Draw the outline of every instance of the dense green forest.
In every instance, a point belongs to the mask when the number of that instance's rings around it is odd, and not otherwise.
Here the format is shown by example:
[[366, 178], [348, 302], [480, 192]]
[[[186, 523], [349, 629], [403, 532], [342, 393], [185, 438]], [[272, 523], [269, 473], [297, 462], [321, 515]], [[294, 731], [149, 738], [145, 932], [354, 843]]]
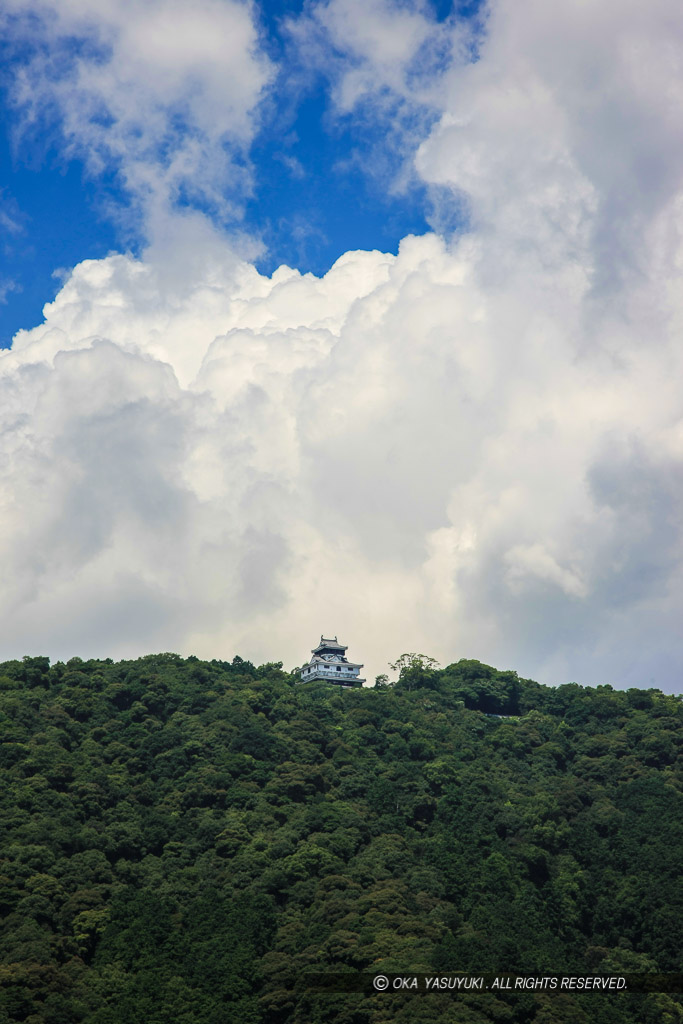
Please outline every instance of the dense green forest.
[[2, 727], [0, 878], [0, 1023], [55, 1024], [367, 1024], [453, 1022], [460, 1024], [672, 1024], [683, 1019], [681, 995], [659, 993], [383, 993], [319, 991], [306, 983], [307, 972], [477, 971], [680, 972], [683, 946], [683, 700], [658, 691], [565, 685], [553, 689], [473, 661], [461, 661], [441, 670], [407, 657], [396, 685], [344, 690], [322, 683], [300, 685], [279, 665], [197, 660], [165, 653], [125, 662], [72, 659], [65, 664], [34, 658], [0, 664], [0, 720]]

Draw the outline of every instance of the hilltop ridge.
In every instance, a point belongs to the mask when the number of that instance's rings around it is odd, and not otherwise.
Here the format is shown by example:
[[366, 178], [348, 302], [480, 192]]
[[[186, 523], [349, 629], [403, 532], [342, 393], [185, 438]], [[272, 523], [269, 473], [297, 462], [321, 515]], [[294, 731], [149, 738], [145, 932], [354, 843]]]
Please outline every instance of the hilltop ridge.
[[[0, 1021], [180, 1024], [326, 1022], [442, 1021], [454, 1019], [452, 995], [376, 997], [310, 992], [301, 980], [307, 971], [592, 971], [671, 972], [679, 969], [683, 935], [681, 877], [683, 849], [683, 700], [655, 691], [565, 685], [553, 689], [470, 660], [438, 669], [417, 663], [405, 665], [396, 684], [345, 690], [318, 681], [302, 686], [278, 663], [223, 662], [161, 654], [128, 661], [27, 659], [0, 664], [0, 720], [3, 728], [2, 851], [0, 905], [3, 915]], [[678, 996], [531, 993], [458, 995], [458, 1021], [645, 1023], [680, 1020]]]

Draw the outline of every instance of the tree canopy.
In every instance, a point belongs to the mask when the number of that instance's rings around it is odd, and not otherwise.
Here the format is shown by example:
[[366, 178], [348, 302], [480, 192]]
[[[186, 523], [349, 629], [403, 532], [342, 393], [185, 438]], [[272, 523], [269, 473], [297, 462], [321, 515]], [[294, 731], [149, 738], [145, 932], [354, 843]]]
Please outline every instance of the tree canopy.
[[72, 659], [65, 664], [38, 657], [0, 664], [2, 843], [0, 849], [0, 1023], [55, 1024], [266, 1024], [384, 1024], [389, 1021], [534, 1024], [670, 1024], [681, 1019], [681, 1006], [674, 995], [528, 992], [411, 995], [320, 992], [306, 986], [307, 971], [679, 972], [683, 937], [683, 743], [681, 698], [649, 690], [540, 685], [475, 661], [460, 661], [441, 669], [422, 655], [401, 656], [395, 685], [343, 690], [325, 683], [301, 684], [278, 663], [206, 661], [162, 653], [130, 661]]

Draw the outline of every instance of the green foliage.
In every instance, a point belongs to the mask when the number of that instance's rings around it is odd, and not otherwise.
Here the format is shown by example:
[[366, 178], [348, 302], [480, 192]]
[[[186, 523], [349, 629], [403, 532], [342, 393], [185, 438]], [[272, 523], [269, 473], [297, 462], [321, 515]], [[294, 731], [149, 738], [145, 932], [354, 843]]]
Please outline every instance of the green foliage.
[[381, 1024], [392, 1021], [651, 1023], [681, 1020], [681, 1005], [671, 996], [620, 997], [618, 1006], [593, 993], [469, 995], [456, 1003], [444, 995], [383, 997], [321, 993], [305, 987], [306, 971], [677, 971], [683, 946], [682, 865], [683, 838], [682, 701], [658, 691], [565, 685], [553, 689], [470, 660], [441, 668], [423, 655], [405, 654], [396, 663], [397, 683], [340, 692], [321, 683], [299, 688], [280, 663], [208, 662], [163, 653], [123, 663], [75, 659], [51, 666], [44, 656], [0, 664], [2, 847], [0, 854], [0, 1024], [168, 1024], [266, 1024]]

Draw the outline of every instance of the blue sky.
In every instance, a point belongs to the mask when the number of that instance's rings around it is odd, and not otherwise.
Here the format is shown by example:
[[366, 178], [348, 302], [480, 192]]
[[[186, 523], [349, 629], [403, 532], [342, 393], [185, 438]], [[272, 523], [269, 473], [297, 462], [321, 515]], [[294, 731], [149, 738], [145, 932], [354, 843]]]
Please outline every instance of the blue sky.
[[0, 309], [1, 332], [0, 345], [7, 347], [17, 329], [33, 326], [41, 321], [43, 305], [54, 297], [60, 286], [59, 271], [68, 269], [84, 258], [101, 258], [116, 247], [117, 239], [114, 227], [99, 208], [98, 184], [85, 179], [82, 164], [76, 160], [67, 162], [58, 153], [41, 151], [33, 156], [14, 152], [11, 141], [12, 120], [7, 115], [3, 120], [2, 153], [2, 180], [3, 198], [17, 229], [5, 233], [0, 270], [0, 280], [14, 282]]
[[[324, 67], [307, 65], [307, 55], [298, 52], [289, 26], [312, 9], [300, 0], [258, 4], [254, 12], [263, 50], [277, 66], [276, 77], [262, 98], [257, 129], [245, 158], [253, 173], [249, 195], [241, 197], [240, 227], [263, 243], [256, 264], [266, 274], [283, 263], [320, 275], [343, 253], [354, 248], [396, 252], [400, 238], [429, 230], [433, 209], [424, 184], [415, 179], [392, 183], [392, 169], [403, 156], [394, 150], [401, 140], [361, 110], [343, 114], [334, 108]], [[43, 305], [57, 294], [64, 272], [83, 259], [98, 259], [119, 248], [138, 253], [146, 239], [138, 224], [119, 224], [111, 209], [126, 208], [129, 198], [114, 168], [102, 168], [94, 175], [77, 154], [65, 148], [56, 111], [45, 109], [34, 126], [27, 127], [25, 111], [16, 107], [13, 82], [29, 58], [42, 49], [28, 34], [9, 32], [5, 40], [0, 147], [0, 197], [13, 226], [5, 231], [0, 262], [3, 301], [0, 307], [0, 347], [8, 347], [15, 332], [40, 322]], [[482, 0], [432, 0], [419, 6], [435, 26], [450, 21], [480, 27]], [[418, 107], [411, 115], [425, 131], [438, 112]], [[83, 41], [75, 32], [66, 42], [67, 51], [78, 52]], [[18, 5], [30, 13], [31, 4]]]
[[157, 650], [299, 663], [321, 632], [345, 639], [371, 679], [408, 648], [447, 661], [469, 656], [540, 679], [678, 688], [683, 662], [683, 523], [682, 299], [683, 159], [679, 107], [683, 10], [676, 0], [607, 0], [601, 5], [524, 0], [455, 4], [441, 0], [314, 0], [273, 4], [232, 0], [5, 0], [0, 16], [3, 50], [0, 203], [0, 561], [1, 656], [130, 656]]
[[[254, 194], [246, 202], [243, 227], [263, 238], [264, 252], [257, 262], [263, 273], [270, 273], [283, 262], [320, 275], [344, 252], [356, 248], [396, 251], [399, 240], [407, 234], [428, 231], [424, 190], [414, 187], [398, 196], [388, 194], [380, 182], [362, 171], [362, 160], [378, 141], [372, 132], [331, 120], [324, 81], [312, 81], [294, 110], [289, 109], [286, 134], [269, 122], [255, 140], [250, 153], [254, 166]], [[126, 196], [114, 181], [93, 180], [79, 159], [70, 159], [38, 137], [29, 144], [12, 144], [15, 116], [5, 108], [2, 124], [1, 185], [4, 201], [17, 228], [5, 235], [0, 268], [0, 280], [15, 282], [0, 308], [1, 346], [7, 348], [15, 331], [40, 323], [43, 304], [53, 298], [60, 286], [59, 272], [84, 259], [101, 258], [124, 243], [136, 252], [141, 241], [118, 229], [107, 214], [106, 205], [113, 200], [125, 205]], [[271, 119], [277, 123], [280, 111], [277, 105]], [[286, 161], [296, 159], [298, 166], [291, 170]]]
[[[385, 129], [372, 119], [336, 112], [330, 99], [330, 82], [319, 67], [307, 67], [287, 31], [288, 19], [300, 17], [305, 6], [301, 0], [259, 4], [257, 12], [263, 50], [280, 66], [277, 78], [263, 99], [258, 128], [246, 158], [254, 171], [250, 195], [244, 200], [241, 227], [262, 240], [263, 248], [255, 263], [266, 274], [285, 263], [319, 275], [327, 271], [339, 256], [350, 249], [378, 249], [395, 253], [401, 237], [429, 230], [430, 202], [423, 184], [415, 180], [387, 190], [388, 169], [396, 159]], [[26, 134], [25, 117], [12, 104], [12, 80], [31, 50], [22, 40], [7, 39], [0, 145], [0, 186], [4, 206], [16, 227], [5, 234], [0, 264], [0, 281], [12, 283], [0, 308], [0, 346], [8, 347], [16, 330], [40, 323], [43, 304], [52, 299], [60, 287], [61, 273], [84, 259], [98, 259], [121, 247], [137, 253], [146, 239], [128, 223], [123, 231], [111, 214], [111, 205], [125, 207], [128, 197], [114, 173], [92, 174], [78, 156], [64, 151], [57, 122], [49, 119]], [[481, 3], [452, 4], [452, 0], [439, 0], [426, 7], [435, 24], [456, 16], [464, 21], [475, 19]], [[430, 111], [420, 111], [425, 127], [430, 121]]]

